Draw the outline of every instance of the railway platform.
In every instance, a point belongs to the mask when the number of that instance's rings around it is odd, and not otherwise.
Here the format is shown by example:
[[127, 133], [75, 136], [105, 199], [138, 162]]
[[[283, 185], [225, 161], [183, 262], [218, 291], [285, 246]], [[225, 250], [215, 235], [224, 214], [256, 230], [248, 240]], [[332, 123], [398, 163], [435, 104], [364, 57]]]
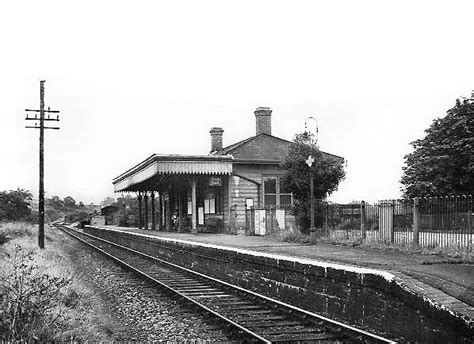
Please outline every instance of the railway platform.
[[284, 242], [270, 236], [261, 237], [224, 234], [198, 234], [154, 231], [135, 228], [112, 226], [104, 226], [109, 229], [165, 238], [198, 244], [213, 245], [225, 249], [238, 249], [275, 255], [286, 257], [299, 258], [327, 263], [334, 263], [349, 269], [355, 267], [370, 268], [385, 271], [392, 274], [416, 291], [417, 296], [428, 300], [456, 314], [460, 315], [470, 323], [474, 325], [474, 261], [466, 261], [439, 255], [431, 255], [402, 252], [394, 249], [384, 248], [353, 247], [320, 243], [313, 245], [297, 243]]

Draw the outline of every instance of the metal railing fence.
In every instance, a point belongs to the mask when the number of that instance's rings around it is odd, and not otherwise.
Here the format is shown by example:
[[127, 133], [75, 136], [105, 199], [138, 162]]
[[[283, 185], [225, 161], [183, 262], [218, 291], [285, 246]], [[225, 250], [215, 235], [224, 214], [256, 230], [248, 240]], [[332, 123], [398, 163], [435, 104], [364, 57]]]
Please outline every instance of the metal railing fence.
[[363, 240], [367, 242], [398, 244], [404, 245], [413, 244], [425, 247], [438, 247], [442, 248], [451, 247], [472, 249], [474, 241], [473, 216], [473, 203], [472, 196], [461, 196], [418, 198], [407, 200], [403, 199], [391, 200], [384, 200], [373, 203], [361, 202], [354, 202], [347, 204], [325, 203], [323, 211], [314, 215], [321, 217], [318, 222], [323, 223], [322, 230], [323, 235], [337, 241], [352, 240]]

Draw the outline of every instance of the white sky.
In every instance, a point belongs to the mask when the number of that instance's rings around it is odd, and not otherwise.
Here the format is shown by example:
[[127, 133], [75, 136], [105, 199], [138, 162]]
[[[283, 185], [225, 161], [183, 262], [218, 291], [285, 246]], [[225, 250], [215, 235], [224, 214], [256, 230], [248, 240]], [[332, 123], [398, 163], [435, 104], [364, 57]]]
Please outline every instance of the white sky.
[[210, 148], [209, 128], [216, 126], [224, 127], [224, 146], [255, 134], [254, 109], [260, 105], [273, 108], [273, 134], [289, 140], [304, 129], [304, 119], [311, 115], [318, 119], [321, 150], [345, 157], [348, 161], [346, 179], [332, 197], [334, 201], [369, 200], [398, 197], [404, 155], [411, 151], [410, 142], [421, 137], [434, 118], [443, 116], [460, 95], [468, 96], [474, 87], [474, 1], [195, 1], [0, 1], [0, 191], [22, 187], [38, 193], [38, 131], [25, 129], [24, 108], [39, 108], [39, 80], [46, 79], [45, 105], [61, 112], [60, 131], [46, 131], [45, 184], [47, 195], [71, 196], [86, 203], [99, 202], [107, 196], [113, 196], [112, 178], [154, 153], [207, 154]]

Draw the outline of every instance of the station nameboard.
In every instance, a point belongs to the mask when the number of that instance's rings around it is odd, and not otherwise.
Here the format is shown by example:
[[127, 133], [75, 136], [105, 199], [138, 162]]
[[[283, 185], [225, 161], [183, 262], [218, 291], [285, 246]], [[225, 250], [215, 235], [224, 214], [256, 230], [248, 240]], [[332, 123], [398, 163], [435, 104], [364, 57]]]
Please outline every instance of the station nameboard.
[[211, 177], [209, 180], [209, 186], [220, 186], [222, 185], [221, 178], [217, 177]]

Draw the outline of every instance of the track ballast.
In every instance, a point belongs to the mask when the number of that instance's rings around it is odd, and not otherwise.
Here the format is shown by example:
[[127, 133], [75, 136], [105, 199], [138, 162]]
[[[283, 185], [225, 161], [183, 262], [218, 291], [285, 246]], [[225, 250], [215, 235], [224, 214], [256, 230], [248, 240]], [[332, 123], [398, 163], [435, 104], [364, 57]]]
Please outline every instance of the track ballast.
[[393, 341], [281, 302], [242, 288], [190, 270], [165, 261], [76, 230], [68, 226], [62, 225], [57, 225], [61, 230], [101, 252], [118, 263], [142, 277], [156, 284], [160, 290], [174, 295], [189, 304], [216, 318], [222, 326], [243, 340], [270, 343], [389, 343]]

